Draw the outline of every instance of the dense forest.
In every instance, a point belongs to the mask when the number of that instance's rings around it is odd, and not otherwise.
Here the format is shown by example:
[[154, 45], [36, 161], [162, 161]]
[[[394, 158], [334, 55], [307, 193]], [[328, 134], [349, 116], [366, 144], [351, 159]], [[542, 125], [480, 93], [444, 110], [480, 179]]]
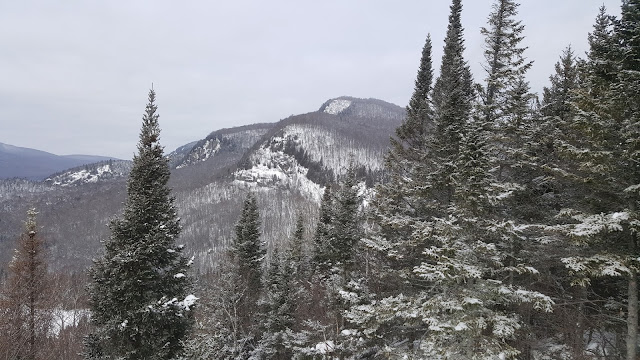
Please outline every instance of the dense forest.
[[[518, 4], [512, 0], [496, 0], [481, 32], [484, 37], [484, 78], [474, 80], [466, 59], [461, 0], [452, 0], [440, 69], [434, 77], [431, 36], [427, 35], [406, 117], [390, 141], [382, 168], [367, 172], [353, 158], [340, 170], [337, 161], [312, 157], [288, 141], [281, 149], [311, 171], [309, 179], [324, 190], [316, 219], [299, 214], [289, 237], [270, 247], [263, 238], [265, 226], [255, 191], [246, 190], [231, 242], [208, 270], [195, 271], [184, 247], [176, 242], [182, 230], [169, 182], [169, 161], [159, 143], [160, 128], [154, 90], [149, 91], [137, 152], [130, 170], [123, 212], [109, 224], [110, 234], [87, 273], [64, 274], [50, 270], [39, 227], [37, 209], [30, 210], [7, 271], [0, 274], [0, 359], [575, 359], [638, 359], [638, 275], [640, 259], [640, 0], [623, 0], [619, 19], [602, 7], [588, 36], [589, 50], [584, 58], [577, 56], [569, 45], [560, 56], [541, 98], [532, 92], [525, 77], [533, 62], [526, 57], [525, 26], [518, 19]], [[302, 126], [298, 137], [311, 136]], [[366, 154], [370, 162], [377, 154]]]

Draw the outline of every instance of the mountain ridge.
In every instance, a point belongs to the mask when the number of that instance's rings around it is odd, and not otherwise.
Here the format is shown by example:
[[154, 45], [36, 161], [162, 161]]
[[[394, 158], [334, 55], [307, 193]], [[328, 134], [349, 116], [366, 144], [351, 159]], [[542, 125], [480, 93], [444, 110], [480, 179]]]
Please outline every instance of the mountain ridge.
[[[300, 214], [307, 220], [307, 233], [311, 234], [318, 213], [319, 197], [325, 184], [335, 182], [352, 159], [363, 179], [378, 176], [392, 134], [404, 119], [405, 109], [380, 100], [340, 97], [325, 101], [318, 110], [291, 116], [274, 123], [261, 123], [213, 131], [202, 139], [182, 146], [167, 155], [172, 171], [170, 181], [183, 228], [181, 238], [190, 256], [194, 256], [194, 266], [203, 270], [211, 268], [226, 251], [234, 236], [234, 227], [247, 192], [252, 191], [257, 197], [262, 223], [263, 239], [271, 249], [287, 241]], [[109, 236], [108, 223], [120, 213], [126, 194], [127, 168], [131, 162], [116, 160], [86, 165], [49, 175], [48, 181], [0, 180], [0, 217], [4, 226], [0, 227], [0, 267], [6, 264], [27, 209], [35, 206], [40, 213], [43, 238], [47, 238], [50, 254], [55, 268], [68, 268], [72, 271], [84, 269], [99, 250], [101, 241]], [[339, 104], [330, 112], [323, 111], [335, 101]]]
[[50, 175], [54, 173], [78, 166], [84, 165], [107, 160], [120, 160], [113, 157], [93, 155], [71, 154], [73, 155], [58, 155], [41, 150], [30, 148], [16, 146], [0, 142], [0, 179], [19, 178], [25, 178], [31, 180], [43, 180]]

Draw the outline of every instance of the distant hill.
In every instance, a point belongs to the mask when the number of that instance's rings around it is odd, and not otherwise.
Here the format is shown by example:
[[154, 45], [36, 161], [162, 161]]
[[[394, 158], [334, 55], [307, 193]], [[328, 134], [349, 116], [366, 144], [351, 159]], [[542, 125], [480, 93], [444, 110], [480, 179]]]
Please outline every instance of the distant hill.
[[8, 144], [0, 143], [0, 179], [21, 178], [32, 180], [42, 180], [52, 174], [67, 169], [83, 165], [111, 159], [115, 159], [110, 157], [87, 155], [69, 155], [61, 156], [39, 150], [14, 146]]

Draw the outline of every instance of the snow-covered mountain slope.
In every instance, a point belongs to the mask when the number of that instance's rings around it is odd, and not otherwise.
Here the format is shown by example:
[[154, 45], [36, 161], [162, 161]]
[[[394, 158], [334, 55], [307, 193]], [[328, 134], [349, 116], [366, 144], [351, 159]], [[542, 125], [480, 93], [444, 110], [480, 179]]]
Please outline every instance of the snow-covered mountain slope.
[[253, 125], [244, 126], [228, 129], [224, 129], [216, 131], [208, 135], [205, 139], [198, 141], [184, 157], [176, 164], [176, 168], [182, 168], [206, 161], [221, 152], [233, 152], [241, 154], [255, 144], [274, 124], [255, 124]]
[[401, 122], [404, 117], [404, 110], [397, 106], [378, 100], [342, 97], [326, 101], [318, 111], [288, 118], [280, 122], [244, 157], [241, 168], [233, 174], [236, 182], [249, 183], [259, 186], [274, 186], [282, 188], [297, 188], [310, 199], [319, 200], [324, 183], [332, 182], [344, 173], [351, 160], [362, 173], [371, 176], [382, 169], [384, 155], [387, 149], [389, 137]]
[[304, 150], [310, 157], [312, 161], [321, 163], [335, 174], [342, 174], [346, 166], [352, 158], [356, 165], [357, 164], [371, 170], [377, 170], [381, 169], [385, 149], [355, 138], [342, 134], [336, 130], [321, 126], [310, 124], [295, 124], [285, 127], [284, 132], [285, 141], [291, 141], [300, 150]]
[[405, 110], [396, 105], [377, 99], [362, 99], [345, 96], [328, 100], [320, 107], [319, 111], [329, 114], [371, 119], [384, 119], [392, 121], [402, 121], [405, 115]]
[[15, 198], [20, 199], [33, 195], [41, 194], [53, 190], [50, 185], [43, 183], [25, 179], [16, 178], [14, 179], [10, 179], [0, 180], [0, 203], [4, 203], [6, 204], [11, 200]]
[[352, 101], [347, 99], [333, 99], [335, 100], [331, 100], [320, 110], [328, 114], [337, 115], [341, 113], [345, 110], [351, 105]]
[[194, 141], [187, 144], [181, 146], [176, 149], [167, 155], [167, 157], [169, 160], [169, 165], [172, 169], [179, 165], [187, 154], [192, 150], [194, 146], [198, 144], [198, 141]]
[[305, 196], [314, 201], [319, 203], [322, 195], [322, 187], [307, 177], [309, 170], [297, 162], [294, 156], [284, 152], [285, 148], [285, 138], [271, 138], [270, 143], [256, 150], [251, 157], [252, 166], [247, 169], [241, 169], [235, 172], [235, 177], [234, 184], [252, 187], [275, 187], [285, 189], [295, 189]]
[[[170, 182], [183, 228], [179, 241], [185, 244], [188, 256], [195, 255], [195, 265], [202, 270], [211, 267], [225, 252], [234, 236], [234, 226], [238, 219], [246, 193], [251, 190], [256, 194], [261, 214], [263, 240], [272, 248], [288, 242], [298, 216], [303, 215], [308, 238], [312, 236], [323, 186], [342, 174], [352, 157], [363, 176], [381, 169], [383, 156], [389, 144], [389, 138], [405, 116], [403, 108], [378, 100], [341, 97], [325, 102], [318, 110], [288, 118], [272, 124], [260, 124], [215, 131], [194, 144], [188, 144], [167, 155], [174, 166]], [[100, 242], [109, 236], [108, 221], [120, 213], [126, 193], [126, 178], [130, 164], [114, 162], [76, 168], [50, 176], [48, 182], [0, 181], [0, 264], [6, 265], [28, 207], [36, 207], [39, 212], [39, 223], [48, 242], [53, 268], [84, 269], [100, 249]]]
[[50, 176], [45, 181], [46, 184], [57, 186], [66, 186], [87, 184], [125, 178], [130, 173], [132, 162], [123, 160], [109, 160], [73, 168]]

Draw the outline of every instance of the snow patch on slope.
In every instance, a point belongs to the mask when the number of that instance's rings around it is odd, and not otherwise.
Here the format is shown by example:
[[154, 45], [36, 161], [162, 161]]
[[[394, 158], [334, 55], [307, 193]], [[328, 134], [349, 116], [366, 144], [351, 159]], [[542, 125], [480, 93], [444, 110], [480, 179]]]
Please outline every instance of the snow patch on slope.
[[328, 169], [332, 170], [336, 174], [344, 174], [350, 159], [353, 158], [355, 163], [371, 170], [379, 170], [383, 167], [384, 150], [377, 150], [361, 145], [355, 140], [341, 135], [337, 132], [318, 126], [303, 124], [296, 124], [285, 127], [283, 137], [287, 140], [293, 141], [298, 146], [302, 147], [309, 155], [313, 161], [320, 162]]
[[52, 313], [52, 321], [50, 329], [50, 334], [57, 336], [62, 331], [67, 328], [72, 327], [78, 326], [81, 321], [85, 321], [89, 319], [90, 313], [88, 309], [73, 309], [69, 310], [61, 309], [54, 309]]
[[220, 140], [216, 138], [211, 139], [207, 139], [204, 144], [200, 145], [196, 151], [192, 150], [185, 161], [175, 168], [179, 169], [195, 163], [205, 161], [216, 154], [220, 150], [221, 146]]
[[45, 181], [45, 183], [56, 186], [66, 186], [86, 184], [91, 183], [96, 183], [102, 180], [117, 178], [125, 176], [130, 171], [130, 163], [125, 161], [115, 161], [107, 163], [99, 164], [93, 167], [87, 166], [73, 169], [63, 173], [49, 177]]
[[223, 147], [236, 147], [242, 150], [246, 150], [252, 146], [266, 133], [267, 129], [251, 129], [223, 135], [211, 135], [201, 145], [196, 145], [176, 168], [180, 169], [198, 163], [203, 162], [214, 156], [221, 151]]
[[324, 112], [330, 114], [335, 115], [339, 114], [345, 110], [351, 105], [351, 101], [350, 100], [342, 99], [337, 99], [333, 100], [325, 107]]
[[[234, 184], [243, 185], [265, 187], [276, 187], [288, 189], [296, 189], [309, 198], [319, 203], [324, 189], [307, 178], [308, 169], [298, 164], [296, 160], [291, 156], [281, 151], [274, 151], [269, 145], [258, 149], [251, 157], [251, 161], [254, 165], [248, 169], [236, 170]], [[283, 142], [283, 137], [272, 138], [272, 142]]]

